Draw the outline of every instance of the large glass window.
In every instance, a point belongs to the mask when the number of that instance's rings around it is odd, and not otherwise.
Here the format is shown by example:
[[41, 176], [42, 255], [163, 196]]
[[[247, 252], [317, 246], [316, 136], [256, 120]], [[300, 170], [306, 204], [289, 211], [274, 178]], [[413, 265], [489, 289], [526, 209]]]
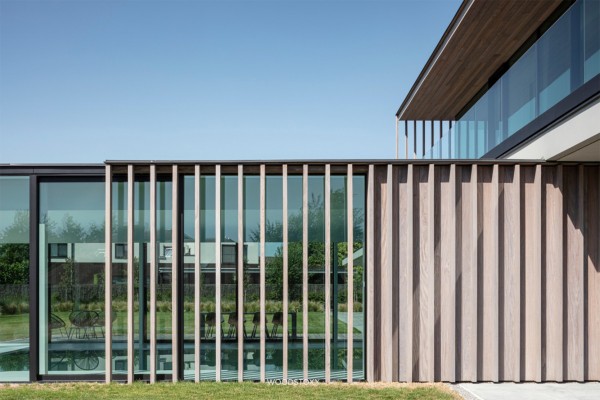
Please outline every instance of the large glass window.
[[[29, 380], [29, 234], [29, 177], [0, 177], [0, 381], [25, 381]], [[48, 330], [52, 330], [52, 326], [48, 326]]]
[[426, 157], [431, 157], [439, 153], [450, 154], [450, 158], [480, 158], [501, 142], [517, 132], [556, 105], [583, 85], [600, 74], [600, 3], [596, 0], [578, 0], [515, 62], [501, 78], [458, 119], [448, 134], [444, 135], [442, 141], [429, 151]]
[[104, 185], [101, 180], [96, 182], [40, 182], [39, 191], [39, 346], [39, 374], [80, 374], [101, 373], [104, 369]]

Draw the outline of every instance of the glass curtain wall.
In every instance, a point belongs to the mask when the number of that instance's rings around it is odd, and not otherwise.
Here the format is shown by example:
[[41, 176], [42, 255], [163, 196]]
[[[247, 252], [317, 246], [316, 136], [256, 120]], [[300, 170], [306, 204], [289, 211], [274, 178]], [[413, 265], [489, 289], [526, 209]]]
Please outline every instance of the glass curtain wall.
[[[0, 328], [0, 374], [0, 382], [29, 381], [29, 376], [29, 230], [29, 177], [0, 177]], [[47, 330], [53, 331], [52, 324]], [[56, 330], [62, 329], [57, 325]]]
[[364, 310], [366, 309], [365, 298], [365, 280], [364, 280], [366, 268], [365, 261], [365, 241], [366, 227], [365, 223], [366, 205], [366, 180], [364, 176], [354, 174], [353, 179], [353, 243], [347, 247], [353, 249], [347, 252], [346, 261], [341, 263], [346, 266], [347, 272], [347, 258], [353, 257], [353, 276], [346, 279], [353, 279], [353, 298], [352, 300], [353, 308], [353, 380], [364, 380], [364, 331], [365, 325]]
[[104, 369], [104, 182], [47, 181], [39, 184], [39, 327], [39, 368], [40, 374], [80, 374], [101, 373]]
[[578, 0], [528, 49], [507, 70], [456, 122], [451, 130], [426, 153], [425, 158], [431, 158], [438, 154], [450, 154], [450, 158], [480, 158], [499, 144], [514, 134], [591, 80], [600, 75], [600, 2], [596, 0]]
[[112, 266], [112, 293], [111, 302], [113, 323], [112, 328], [112, 365], [114, 374], [127, 374], [127, 223], [128, 219], [127, 196], [128, 184], [125, 177], [116, 175], [113, 179], [112, 190], [112, 250], [113, 255]]

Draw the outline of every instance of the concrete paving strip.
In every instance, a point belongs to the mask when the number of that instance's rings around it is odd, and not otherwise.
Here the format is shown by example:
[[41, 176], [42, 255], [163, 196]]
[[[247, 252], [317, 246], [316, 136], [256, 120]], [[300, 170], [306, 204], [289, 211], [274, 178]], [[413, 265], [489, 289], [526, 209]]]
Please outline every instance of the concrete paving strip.
[[576, 383], [569, 383], [465, 383], [450, 385], [454, 390], [460, 394], [467, 400], [503, 400], [507, 399], [514, 400], [518, 399], [537, 400], [596, 400], [600, 399], [600, 382]]

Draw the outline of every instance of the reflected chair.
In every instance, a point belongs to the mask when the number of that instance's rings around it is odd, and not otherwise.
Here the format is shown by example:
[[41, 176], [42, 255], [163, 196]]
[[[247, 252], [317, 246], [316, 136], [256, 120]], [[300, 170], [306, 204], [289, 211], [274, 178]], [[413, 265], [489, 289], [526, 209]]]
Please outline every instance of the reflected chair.
[[50, 331], [57, 329], [58, 329], [61, 336], [69, 336], [66, 329], [66, 324], [64, 320], [57, 315], [53, 313], [50, 314], [50, 318], [49, 327]]
[[[238, 327], [237, 312], [234, 312], [229, 314], [228, 322], [229, 326], [228, 333], [228, 338], [230, 338], [239, 331]], [[243, 332], [244, 337], [248, 337], [247, 336], [245, 328], [245, 318], [241, 317], [243, 318], [242, 322]]]
[[271, 337], [276, 337], [278, 332], [278, 328], [283, 325], [283, 313], [281, 312], [274, 312], [272, 320], [272, 324]]
[[[253, 330], [251, 336], [253, 338], [255, 338], [257, 332], [260, 325], [260, 312], [255, 312], [253, 318]], [[267, 330], [266, 321], [266, 317], [265, 320], [265, 334], [268, 339], [270, 336], [268, 328]], [[260, 336], [260, 332], [258, 332], [259, 334]]]
[[[205, 330], [205, 338], [207, 338], [211, 337], [215, 334], [216, 326], [216, 313], [214, 312], [210, 312], [206, 315], [205, 319], [205, 323], [208, 327], [208, 330]], [[221, 336], [225, 336], [222, 328], [221, 331]], [[223, 322], [221, 319], [221, 323]]]

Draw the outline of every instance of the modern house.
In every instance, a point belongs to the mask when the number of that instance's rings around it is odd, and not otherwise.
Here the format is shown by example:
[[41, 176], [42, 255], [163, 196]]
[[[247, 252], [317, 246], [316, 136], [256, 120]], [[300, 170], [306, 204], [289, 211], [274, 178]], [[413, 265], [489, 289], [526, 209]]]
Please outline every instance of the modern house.
[[435, 381], [600, 381], [600, 0], [464, 1], [397, 113], [397, 160], [183, 161], [114, 161], [84, 165], [0, 165], [0, 382], [85, 380], [108, 381], [212, 380]]

